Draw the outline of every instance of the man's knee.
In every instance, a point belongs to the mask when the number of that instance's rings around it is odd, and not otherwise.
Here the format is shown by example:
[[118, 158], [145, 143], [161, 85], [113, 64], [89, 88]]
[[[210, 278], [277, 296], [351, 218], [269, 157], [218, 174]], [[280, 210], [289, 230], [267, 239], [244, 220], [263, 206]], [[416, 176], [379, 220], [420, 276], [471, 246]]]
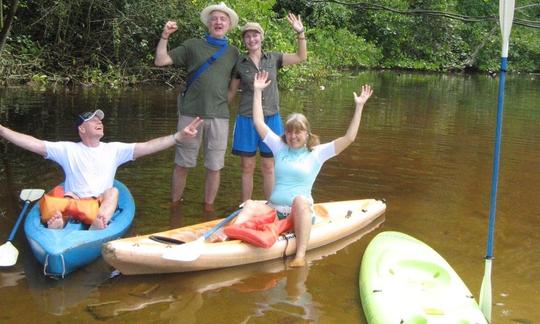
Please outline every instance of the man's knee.
[[115, 187], [114, 187], [107, 189], [103, 194], [103, 199], [104, 201], [111, 200], [118, 200], [119, 194], [119, 192], [117, 188]]
[[118, 202], [119, 198], [119, 192], [117, 188], [113, 187], [108, 189], [101, 195], [99, 200], [100, 204], [100, 211], [115, 208]]

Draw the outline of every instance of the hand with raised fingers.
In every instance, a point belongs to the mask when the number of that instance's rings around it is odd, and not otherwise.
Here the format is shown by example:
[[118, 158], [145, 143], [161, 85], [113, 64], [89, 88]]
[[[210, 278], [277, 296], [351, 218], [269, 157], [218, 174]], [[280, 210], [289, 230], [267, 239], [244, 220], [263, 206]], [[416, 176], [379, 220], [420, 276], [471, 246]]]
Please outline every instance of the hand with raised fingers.
[[289, 13], [287, 17], [287, 19], [297, 34], [304, 32], [304, 27], [301, 20], [300, 15], [296, 16], [292, 13]]
[[268, 80], [268, 76], [269, 74], [268, 72], [263, 70], [263, 71], [257, 73], [254, 80], [254, 90], [261, 90], [267, 87], [271, 82], [271, 80]]
[[373, 91], [370, 85], [366, 84], [362, 86], [360, 95], [358, 96], [356, 92], [353, 92], [355, 104], [358, 106], [363, 106], [367, 101], [370, 97], [372, 95]]
[[196, 136], [198, 132], [197, 128], [202, 124], [204, 120], [199, 117], [196, 117], [192, 122], [183, 129], [181, 133], [182, 137], [188, 137], [192, 138]]

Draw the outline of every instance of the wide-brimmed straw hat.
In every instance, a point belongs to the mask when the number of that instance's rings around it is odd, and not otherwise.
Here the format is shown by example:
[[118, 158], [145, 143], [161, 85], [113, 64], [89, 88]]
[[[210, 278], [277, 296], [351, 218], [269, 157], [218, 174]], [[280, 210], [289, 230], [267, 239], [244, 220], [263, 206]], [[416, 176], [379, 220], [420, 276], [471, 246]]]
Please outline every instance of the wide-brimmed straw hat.
[[235, 11], [227, 6], [224, 2], [220, 2], [219, 4], [210, 5], [203, 9], [200, 15], [201, 21], [207, 26], [208, 26], [209, 18], [210, 14], [214, 11], [219, 11], [223, 12], [229, 16], [230, 20], [230, 29], [231, 29], [235, 28], [238, 24], [239, 19], [238, 16]]
[[254, 31], [258, 32], [261, 36], [261, 38], [264, 38], [264, 31], [260, 24], [255, 22], [248, 22], [242, 27], [241, 32], [241, 37], [243, 38], [245, 33], [248, 31]]

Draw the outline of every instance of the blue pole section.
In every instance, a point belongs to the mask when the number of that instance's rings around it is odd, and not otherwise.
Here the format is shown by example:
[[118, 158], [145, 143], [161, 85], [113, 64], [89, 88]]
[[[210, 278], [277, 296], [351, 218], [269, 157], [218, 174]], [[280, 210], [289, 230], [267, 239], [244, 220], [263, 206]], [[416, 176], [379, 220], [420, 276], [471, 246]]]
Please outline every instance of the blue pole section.
[[30, 201], [25, 201], [24, 207], [19, 215], [15, 225], [10, 234], [8, 238], [8, 241], [13, 241], [17, 232], [19, 226], [30, 203]]
[[210, 236], [230, 221], [240, 213], [241, 209], [238, 209], [227, 217], [219, 222], [218, 224], [204, 234], [204, 240], [208, 239]]
[[488, 230], [488, 238], [486, 255], [486, 259], [493, 259], [494, 231], [495, 225], [497, 194], [499, 169], [502, 128], [504, 104], [505, 81], [508, 62], [506, 57], [501, 57], [500, 76], [499, 81], [498, 98], [497, 115], [496, 130], [493, 165], [492, 181], [492, 185], [490, 199], [489, 227]]

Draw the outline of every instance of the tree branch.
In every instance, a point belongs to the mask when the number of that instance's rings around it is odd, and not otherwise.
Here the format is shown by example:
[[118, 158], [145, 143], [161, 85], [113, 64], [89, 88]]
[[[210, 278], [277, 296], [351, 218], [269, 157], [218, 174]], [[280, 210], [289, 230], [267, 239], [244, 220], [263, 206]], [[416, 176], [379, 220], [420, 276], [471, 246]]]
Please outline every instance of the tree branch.
[[[5, 45], [7, 38], [9, 35], [14, 18], [18, 7], [18, 0], [12, 0], [10, 8], [7, 14], [5, 24], [4, 22], [3, 27], [0, 32], [0, 56]], [[0, 19], [3, 19], [3, 16], [0, 16]], [[2, 5], [0, 1], [0, 6]]]
[[[419, 9], [405, 10], [390, 7], [378, 4], [363, 2], [349, 2], [337, 0], [313, 0], [310, 2], [319, 3], [328, 3], [328, 2], [340, 4], [346, 6], [356, 7], [362, 10], [371, 10], [386, 11], [398, 14], [407, 15], [413, 15], [434, 16], [463, 21], [466, 22], [473, 22], [498, 21], [498, 15], [496, 14], [488, 16], [470, 16], [447, 12], [432, 10]], [[534, 21], [518, 18], [514, 18], [514, 24], [526, 27], [540, 29], [540, 21]], [[540, 3], [536, 4], [531, 4], [515, 8], [519, 10], [536, 6], [540, 6]]]
[[[486, 44], [490, 38], [491, 37], [484, 37], [482, 42], [475, 48], [471, 54], [469, 54], [469, 58], [463, 63], [466, 67], [469, 67], [474, 66], [477, 60], [479, 54], [481, 50]], [[493, 27], [488, 34], [489, 35], [491, 36], [497, 33], [498, 29], [498, 26], [493, 26]]]

